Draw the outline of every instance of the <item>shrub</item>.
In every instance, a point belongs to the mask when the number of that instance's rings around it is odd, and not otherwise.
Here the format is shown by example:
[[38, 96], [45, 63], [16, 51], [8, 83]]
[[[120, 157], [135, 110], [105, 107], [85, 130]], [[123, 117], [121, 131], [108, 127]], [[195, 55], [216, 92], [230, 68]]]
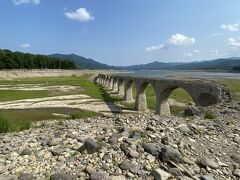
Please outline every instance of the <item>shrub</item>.
[[215, 119], [216, 118], [216, 114], [215, 116], [214, 112], [210, 111], [206, 111], [208, 112], [205, 112], [204, 117], [206, 119]]
[[4, 114], [0, 114], [0, 133], [4, 133], [18, 131], [22, 131], [30, 128], [31, 126], [31, 121], [29, 120], [20, 120], [8, 119]]

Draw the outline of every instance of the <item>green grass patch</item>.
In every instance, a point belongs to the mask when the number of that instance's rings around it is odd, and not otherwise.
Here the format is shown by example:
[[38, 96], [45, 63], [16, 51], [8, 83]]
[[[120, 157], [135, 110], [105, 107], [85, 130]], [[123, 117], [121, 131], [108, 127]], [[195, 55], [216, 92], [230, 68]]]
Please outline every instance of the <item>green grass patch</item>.
[[215, 119], [216, 117], [215, 113], [211, 111], [206, 111], [204, 115], [204, 118], [207, 119]]
[[30, 128], [31, 126], [31, 121], [29, 120], [22, 120], [12, 119], [7, 116], [5, 115], [7, 114], [0, 113], [0, 133], [5, 133], [17, 131], [22, 131]]
[[7, 101], [18, 100], [27, 99], [38, 98], [43, 97], [50, 96], [50, 95], [49, 91], [43, 90], [38, 90], [34, 91], [28, 90], [30, 91], [22, 90], [0, 90], [0, 101]]
[[0, 114], [3, 114], [9, 118], [7, 119], [13, 120], [17, 120], [21, 121], [25, 120], [36, 121], [49, 120], [58, 119], [62, 119], [65, 117], [57, 116], [53, 115], [53, 113], [57, 113], [60, 111], [57, 111], [49, 109], [48, 110], [44, 109], [35, 109], [33, 110], [15, 110], [1, 111]]
[[[78, 110], [79, 109], [61, 108], [54, 108], [50, 109], [38, 109], [18, 110], [14, 110], [0, 111], [0, 133], [12, 132], [17, 131], [22, 131], [30, 128], [31, 127], [31, 123], [35, 121], [52, 120], [59, 120], [57, 125], [64, 125], [63, 121], [67, 119], [83, 119], [89, 117], [94, 117], [99, 115], [98, 113], [90, 111]], [[53, 113], [68, 115], [69, 115], [69, 118], [58, 116], [53, 115]], [[42, 123], [42, 126], [37, 127], [40, 128], [44, 127], [44, 123]]]
[[186, 110], [186, 107], [178, 106], [171, 106], [170, 109], [170, 113], [173, 115], [178, 115], [184, 111], [185, 108]]
[[236, 99], [240, 100], [240, 80], [238, 79], [218, 79], [213, 81], [217, 81], [215, 82], [225, 85], [233, 94], [235, 98], [238, 98]]
[[91, 97], [96, 99], [100, 99], [107, 102], [113, 102], [116, 100], [115, 99], [108, 96], [102, 87], [93, 83], [92, 81], [88, 80], [88, 76], [77, 77], [73, 76], [71, 77], [51, 77], [29, 78], [20, 79], [8, 80], [0, 80], [0, 84], [8, 85], [31, 84], [40, 84], [44, 86], [66, 85], [77, 86], [81, 88], [77, 91], [69, 92], [62, 93], [57, 91], [44, 91], [46, 90], [35, 91], [7, 90], [0, 90], [0, 101], [7, 101], [25, 99], [44, 97], [47, 97], [61, 95], [80, 94], [85, 94], [90, 96]]
[[95, 117], [99, 115], [98, 113], [91, 111], [82, 111], [78, 112], [74, 112], [70, 114], [70, 119], [82, 119], [90, 117]]

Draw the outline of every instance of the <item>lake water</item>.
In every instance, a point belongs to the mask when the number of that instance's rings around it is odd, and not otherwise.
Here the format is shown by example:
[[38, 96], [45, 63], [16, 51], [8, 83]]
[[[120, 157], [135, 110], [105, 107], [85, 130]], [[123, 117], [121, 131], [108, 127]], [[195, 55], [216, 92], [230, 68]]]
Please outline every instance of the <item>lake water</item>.
[[185, 71], [167, 70], [142, 70], [140, 71], [132, 71], [128, 73], [120, 73], [124, 76], [143, 77], [148, 77], [167, 78], [182, 78], [186, 79], [190, 78], [205, 79], [222, 78], [239, 79], [240, 79], [240, 73], [221, 72], [214, 72], [196, 71]]

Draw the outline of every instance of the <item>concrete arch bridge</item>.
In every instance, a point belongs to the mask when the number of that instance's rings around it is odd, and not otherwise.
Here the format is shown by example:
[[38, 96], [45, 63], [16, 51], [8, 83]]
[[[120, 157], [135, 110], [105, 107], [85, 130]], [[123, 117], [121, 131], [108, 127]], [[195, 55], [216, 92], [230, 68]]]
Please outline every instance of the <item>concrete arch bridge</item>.
[[95, 78], [95, 82], [118, 93], [119, 94], [124, 96], [123, 100], [126, 102], [130, 102], [134, 101], [132, 89], [134, 83], [136, 88], [135, 109], [138, 111], [147, 111], [147, 100], [145, 92], [147, 87], [149, 84], [153, 87], [156, 97], [155, 113], [159, 115], [170, 115], [170, 108], [169, 104], [168, 99], [174, 89], [181, 88], [185, 90], [192, 98], [196, 106], [202, 106], [204, 107], [213, 105], [218, 103], [223, 100], [226, 93], [229, 94], [228, 90], [222, 86], [214, 83], [201, 80], [192, 80], [170, 79], [150, 78], [134, 77], [122, 75], [98, 74], [99, 75]]

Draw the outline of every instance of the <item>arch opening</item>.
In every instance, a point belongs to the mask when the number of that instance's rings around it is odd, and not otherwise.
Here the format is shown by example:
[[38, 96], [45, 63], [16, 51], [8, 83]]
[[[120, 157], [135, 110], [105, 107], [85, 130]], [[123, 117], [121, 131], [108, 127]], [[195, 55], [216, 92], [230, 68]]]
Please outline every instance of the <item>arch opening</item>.
[[190, 93], [185, 89], [183, 87], [173, 86], [175, 87], [170, 87], [161, 91], [161, 92], [157, 94], [157, 100], [156, 113], [162, 115], [171, 115], [169, 114], [177, 115], [181, 115], [182, 112], [188, 107], [195, 105], [194, 100]]

